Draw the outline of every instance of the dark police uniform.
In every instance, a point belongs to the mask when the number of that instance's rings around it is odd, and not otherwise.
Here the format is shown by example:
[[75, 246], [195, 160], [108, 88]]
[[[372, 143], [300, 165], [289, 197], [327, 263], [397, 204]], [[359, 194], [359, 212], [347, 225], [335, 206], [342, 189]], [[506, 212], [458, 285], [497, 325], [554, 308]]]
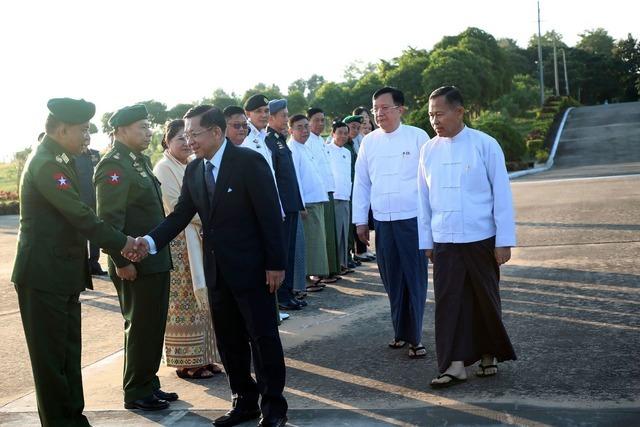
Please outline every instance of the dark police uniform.
[[[81, 314], [79, 295], [84, 289], [92, 287], [87, 260], [87, 238], [116, 255], [125, 245], [127, 237], [97, 218], [92, 209], [80, 200], [78, 179], [73, 164], [73, 156], [64, 150], [60, 144], [47, 135], [26, 162], [21, 179], [20, 192], [20, 225], [16, 257], [11, 280], [17, 291], [21, 316], [33, 371], [40, 420], [43, 426], [89, 426], [88, 420], [81, 414], [84, 406], [81, 372]], [[67, 99], [58, 99], [49, 101], [48, 106], [54, 116], [65, 123], [76, 124], [88, 122], [96, 108], [91, 103]]]
[[[125, 359], [123, 379], [124, 399], [125, 403], [149, 397], [161, 387], [157, 374], [160, 365], [168, 307], [169, 289], [169, 272], [172, 267], [169, 249], [166, 247], [156, 255], [148, 257], [135, 264], [138, 277], [133, 281], [121, 280], [116, 273], [116, 267], [124, 267], [132, 263], [118, 254], [108, 257], [109, 274], [117, 290], [121, 311], [125, 321], [125, 339], [124, 343]], [[97, 215], [116, 228], [131, 236], [144, 236], [164, 219], [164, 213], [159, 182], [152, 172], [150, 158], [134, 151], [116, 139], [113, 147], [98, 164], [94, 179], [97, 195]]]
[[272, 154], [272, 160], [280, 201], [285, 214], [284, 227], [284, 235], [286, 260], [285, 279], [282, 285], [278, 290], [278, 301], [287, 302], [293, 300], [293, 280], [295, 256], [296, 234], [299, 212], [305, 209], [301, 197], [291, 151], [287, 145], [285, 137], [272, 128], [268, 127], [265, 142]]
[[[95, 211], [96, 209], [96, 200], [95, 189], [93, 183], [94, 170], [100, 160], [100, 155], [98, 151], [94, 149], [88, 148], [84, 151], [75, 157], [75, 164], [80, 186], [80, 199]], [[91, 274], [104, 274], [99, 263], [100, 247], [90, 242], [89, 247], [89, 263]]]

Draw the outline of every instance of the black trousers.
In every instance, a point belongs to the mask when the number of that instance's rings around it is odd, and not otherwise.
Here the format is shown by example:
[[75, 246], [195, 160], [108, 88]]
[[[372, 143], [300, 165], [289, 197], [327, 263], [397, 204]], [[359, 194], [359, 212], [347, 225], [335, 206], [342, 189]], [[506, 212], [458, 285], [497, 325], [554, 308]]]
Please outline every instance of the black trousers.
[[[258, 404], [258, 396], [261, 396], [260, 408], [264, 419], [275, 419], [286, 415], [288, 406], [283, 394], [286, 374], [283, 351], [278, 331], [275, 295], [270, 293], [263, 281], [258, 281], [254, 289], [239, 291], [233, 289], [224, 280], [218, 268], [216, 284], [208, 289], [218, 350], [227, 375], [232, 394], [234, 407], [252, 409]], [[257, 382], [251, 377], [251, 362], [252, 358]]]
[[277, 292], [278, 300], [282, 302], [286, 302], [294, 297], [293, 291], [294, 281], [295, 250], [296, 246], [296, 235], [299, 212], [287, 213], [283, 222], [286, 260], [285, 277], [284, 281]]

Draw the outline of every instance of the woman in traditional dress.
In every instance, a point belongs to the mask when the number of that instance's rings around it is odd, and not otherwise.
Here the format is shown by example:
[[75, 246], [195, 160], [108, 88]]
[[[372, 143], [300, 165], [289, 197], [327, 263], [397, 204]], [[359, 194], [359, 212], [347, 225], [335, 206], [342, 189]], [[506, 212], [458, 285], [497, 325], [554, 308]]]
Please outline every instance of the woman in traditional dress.
[[[165, 337], [165, 361], [168, 366], [176, 368], [177, 375], [181, 378], [196, 379], [209, 378], [222, 370], [216, 363], [218, 359], [203, 266], [202, 243], [200, 235], [202, 223], [196, 214], [190, 224], [169, 244], [174, 268], [171, 272], [169, 306]], [[192, 153], [184, 135], [184, 120], [173, 120], [167, 123], [162, 145], [165, 150], [162, 157], [155, 166], [154, 173], [161, 183], [163, 203], [166, 215], [172, 212], [178, 200], [186, 167]]]

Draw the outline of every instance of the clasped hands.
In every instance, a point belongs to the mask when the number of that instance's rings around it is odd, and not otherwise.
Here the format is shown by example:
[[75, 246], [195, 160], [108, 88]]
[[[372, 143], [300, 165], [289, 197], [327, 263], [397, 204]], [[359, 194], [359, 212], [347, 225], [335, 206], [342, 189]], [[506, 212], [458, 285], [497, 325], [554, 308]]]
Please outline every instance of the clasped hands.
[[117, 267], [116, 272], [119, 277], [124, 280], [132, 281], [137, 278], [137, 271], [134, 262], [138, 262], [148, 256], [149, 250], [149, 244], [144, 238], [140, 237], [134, 239], [133, 237], [127, 236], [127, 240], [125, 245], [121, 251], [121, 255], [133, 263], [122, 267]]

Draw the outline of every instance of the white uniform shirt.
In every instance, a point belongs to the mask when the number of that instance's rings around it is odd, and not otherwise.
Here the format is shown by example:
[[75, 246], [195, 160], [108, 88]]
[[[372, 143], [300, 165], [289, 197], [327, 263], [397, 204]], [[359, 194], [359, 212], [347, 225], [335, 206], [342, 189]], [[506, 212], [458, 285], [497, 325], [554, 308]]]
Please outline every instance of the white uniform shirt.
[[516, 244], [514, 215], [511, 190], [503, 153], [500, 146], [494, 138], [480, 131], [464, 127], [462, 131], [452, 138], [434, 137], [421, 150], [418, 181], [419, 193], [419, 243], [421, 249], [433, 249], [433, 242], [444, 243], [462, 243], [475, 242], [496, 236], [496, 247], [510, 247]]
[[249, 131], [240, 147], [246, 147], [258, 152], [263, 156], [269, 165], [275, 178], [272, 155], [271, 151], [265, 143], [265, 139], [267, 134], [266, 129], [259, 130], [249, 121], [248, 123]]
[[310, 203], [316, 203], [325, 202], [329, 201], [327, 192], [325, 192], [324, 183], [318, 167], [318, 162], [310, 146], [298, 142], [291, 138], [288, 144], [291, 151], [300, 189], [302, 193], [305, 206]]
[[321, 173], [326, 191], [327, 193], [335, 191], [335, 183], [329, 158], [328, 148], [325, 144], [321, 136], [317, 135], [310, 131], [310, 136], [304, 145], [309, 145], [313, 151], [315, 159], [318, 159], [318, 167]]
[[369, 207], [372, 209], [374, 218], [379, 221], [391, 221], [408, 219], [417, 217], [418, 211], [418, 203], [417, 174], [420, 149], [426, 143], [429, 138], [424, 130], [414, 127], [401, 124], [394, 132], [386, 133], [381, 127], [365, 136], [361, 142], [355, 166], [355, 174], [352, 203], [353, 209], [352, 219], [354, 224], [359, 225], [367, 224]]
[[326, 146], [328, 150], [329, 154], [330, 163], [335, 182], [335, 186], [334, 199], [339, 200], [344, 200], [349, 201], [351, 198], [351, 152], [347, 149], [343, 147], [339, 147], [333, 143]]

